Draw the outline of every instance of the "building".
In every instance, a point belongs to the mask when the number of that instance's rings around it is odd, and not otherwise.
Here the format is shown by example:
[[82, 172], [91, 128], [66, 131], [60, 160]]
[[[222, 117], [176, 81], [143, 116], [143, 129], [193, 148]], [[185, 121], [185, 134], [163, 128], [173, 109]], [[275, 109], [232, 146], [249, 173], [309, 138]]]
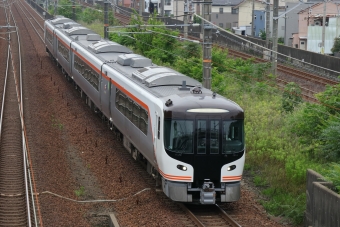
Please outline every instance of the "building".
[[234, 9], [234, 6], [238, 5], [242, 0], [213, 0], [212, 5], [212, 7], [211, 22], [220, 27], [226, 29], [230, 29], [233, 27], [237, 27], [238, 25], [238, 9]]
[[[337, 26], [337, 20], [330, 20], [333, 22], [329, 25], [330, 18], [334, 18], [339, 15], [338, 10], [339, 4], [332, 2], [327, 2], [325, 3], [318, 3], [311, 5], [307, 8], [298, 12], [298, 22], [299, 28], [298, 32], [292, 35], [292, 46], [301, 49], [321, 53], [324, 51], [324, 53], [330, 53], [329, 45], [333, 46], [333, 44], [329, 44], [334, 41], [337, 34], [336, 24]], [[323, 26], [325, 26], [325, 43], [326, 45], [324, 50], [321, 49], [321, 45], [322, 39], [321, 40]], [[327, 23], [323, 24], [323, 15], [325, 13], [326, 22]], [[316, 47], [312, 47], [312, 45], [316, 45]], [[309, 46], [309, 41], [311, 41]], [[326, 7], [324, 10], [324, 6]]]
[[[254, 24], [259, 22], [259, 25], [263, 23], [265, 23], [265, 18], [262, 18], [262, 20], [260, 20], [261, 16], [266, 16], [265, 15], [266, 7], [266, 1], [262, 0], [244, 0], [236, 6], [234, 7], [235, 11], [237, 8], [239, 12], [238, 15], [238, 26], [251, 26], [252, 20], [252, 16], [254, 16]], [[279, 1], [279, 12], [282, 11], [283, 6], [284, 8], [285, 3], [284, 1]], [[282, 26], [284, 26], [284, 19], [279, 26], [279, 28], [278, 33], [281, 35]], [[271, 12], [272, 12], [272, 8], [273, 0], [270, 1], [271, 8]], [[256, 16], [256, 12], [258, 13], [259, 17]], [[256, 30], [256, 26], [255, 25], [254, 30], [255, 31]], [[279, 20], [279, 25], [281, 21], [282, 20]], [[254, 9], [254, 15], [253, 12], [253, 7]], [[272, 15], [271, 17], [271, 22], [272, 20]], [[258, 32], [256, 33], [259, 33], [259, 29]], [[284, 36], [283, 34], [282, 37]]]

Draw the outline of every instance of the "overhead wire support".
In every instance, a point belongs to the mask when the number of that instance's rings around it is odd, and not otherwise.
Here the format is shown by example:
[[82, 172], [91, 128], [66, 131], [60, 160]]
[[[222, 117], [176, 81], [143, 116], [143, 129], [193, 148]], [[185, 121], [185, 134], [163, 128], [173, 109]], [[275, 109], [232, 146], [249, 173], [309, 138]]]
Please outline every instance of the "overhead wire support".
[[18, 28], [15, 26], [5, 25], [7, 26], [0, 26], [0, 30], [2, 28]]
[[204, 0], [203, 4], [204, 10], [203, 8], [204, 19], [206, 19], [202, 21], [203, 26], [203, 79], [203, 86], [208, 89], [211, 89], [211, 71], [212, 51], [212, 32], [213, 26], [210, 24], [205, 22], [207, 21], [211, 21], [211, 7], [212, 1], [210, 0]]

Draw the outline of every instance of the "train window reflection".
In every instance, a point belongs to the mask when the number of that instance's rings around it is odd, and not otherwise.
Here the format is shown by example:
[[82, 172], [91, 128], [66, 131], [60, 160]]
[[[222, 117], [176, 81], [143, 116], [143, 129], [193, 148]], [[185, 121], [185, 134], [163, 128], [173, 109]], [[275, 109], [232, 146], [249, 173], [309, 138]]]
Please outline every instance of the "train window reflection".
[[219, 142], [220, 132], [219, 134], [220, 126], [220, 121], [218, 120], [212, 120], [210, 123], [210, 154], [219, 154], [219, 146], [220, 148]]
[[197, 123], [197, 154], [205, 154], [206, 152], [206, 143], [207, 133], [206, 120], [198, 120]]
[[191, 120], [165, 120], [164, 125], [164, 144], [167, 150], [174, 152], [190, 154], [194, 153], [193, 152], [193, 121]]
[[244, 148], [244, 142], [243, 125], [243, 121], [241, 120], [236, 120], [232, 121], [223, 121], [223, 132], [222, 145], [223, 151], [221, 151], [225, 154], [228, 154], [242, 151]]

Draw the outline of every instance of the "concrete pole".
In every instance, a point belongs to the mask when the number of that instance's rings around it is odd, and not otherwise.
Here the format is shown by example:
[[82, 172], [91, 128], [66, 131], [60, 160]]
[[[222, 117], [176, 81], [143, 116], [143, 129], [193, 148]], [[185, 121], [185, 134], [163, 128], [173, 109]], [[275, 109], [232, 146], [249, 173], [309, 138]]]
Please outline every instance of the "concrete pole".
[[[212, 52], [211, 54], [212, 48], [212, 26], [204, 21], [203, 22], [203, 86], [208, 89], [211, 89], [211, 68]], [[204, 0], [203, 13], [204, 19], [208, 21], [211, 21], [211, 0]]]
[[76, 20], [75, 7], [75, 0], [72, 0], [72, 15], [74, 22]]
[[57, 15], [57, 1], [54, 1], [54, 15]]
[[[185, 0], [184, 3], [184, 24], [187, 25], [188, 23], [188, 0]], [[187, 38], [188, 36], [188, 26], [184, 26], [184, 38]]]
[[108, 8], [109, 2], [105, 1], [104, 4], [104, 39], [108, 39], [108, 32], [107, 30], [109, 25], [108, 22]]
[[[161, 17], [164, 17], [164, 10], [165, 0], [161, 0], [161, 10], [160, 14], [161, 12]], [[164, 19], [163, 20], [164, 22]]]
[[269, 46], [270, 32], [270, 0], [267, 0], [266, 5], [266, 32], [265, 30], [266, 34], [266, 46], [269, 50]]
[[274, 0], [273, 11], [273, 18], [277, 18], [275, 19], [273, 19], [273, 43], [272, 52], [273, 50], [272, 59], [272, 71], [273, 75], [276, 75], [277, 73], [277, 48], [278, 42], [277, 44], [278, 28], [278, 0]]
[[322, 34], [322, 41], [321, 54], [324, 54], [325, 50], [325, 32], [326, 16], [326, 0], [324, 2], [323, 15]]
[[251, 36], [255, 36], [255, 35], [254, 32], [255, 34], [254, 27], [254, 19], [255, 13], [254, 15], [255, 5], [255, 0], [252, 0], [252, 11], [251, 16], [252, 14], [251, 30]]
[[144, 10], [144, 0], [139, 0], [139, 15], [141, 16], [144, 14], [142, 14]]

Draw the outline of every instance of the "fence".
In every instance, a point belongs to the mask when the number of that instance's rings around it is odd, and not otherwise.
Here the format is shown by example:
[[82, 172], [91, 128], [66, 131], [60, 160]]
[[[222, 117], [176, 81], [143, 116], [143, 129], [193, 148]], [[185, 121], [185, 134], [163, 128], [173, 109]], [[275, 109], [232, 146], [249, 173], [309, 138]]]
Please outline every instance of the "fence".
[[51, 19], [55, 16], [49, 14], [47, 11], [34, 1], [32, 0], [27, 0], [27, 3], [31, 5], [32, 7], [33, 8], [43, 17], [47, 20], [47, 19]]
[[305, 227], [340, 227], [340, 195], [336, 193], [332, 190], [332, 184], [324, 180], [323, 176], [318, 173], [314, 171], [309, 169], [307, 172], [307, 200], [305, 216]]

